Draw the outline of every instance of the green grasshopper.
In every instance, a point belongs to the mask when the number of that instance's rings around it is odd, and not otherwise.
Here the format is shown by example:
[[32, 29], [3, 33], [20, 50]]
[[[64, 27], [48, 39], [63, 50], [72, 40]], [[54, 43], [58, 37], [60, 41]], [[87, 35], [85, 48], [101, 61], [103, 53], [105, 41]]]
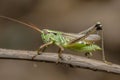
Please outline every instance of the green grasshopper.
[[34, 56], [33, 59], [38, 55], [39, 55], [43, 52], [45, 51], [45, 50], [48, 46], [53, 44], [59, 47], [58, 54], [58, 58], [61, 59], [62, 59], [62, 53], [64, 50], [64, 48], [70, 49], [71, 50], [80, 52], [84, 52], [87, 57], [90, 56], [92, 56], [92, 52], [100, 50], [102, 51], [102, 58], [105, 63], [106, 61], [104, 53], [103, 38], [102, 41], [102, 48], [96, 44], [95, 43], [95, 42], [100, 40], [100, 36], [97, 33], [97, 32], [102, 31], [103, 31], [102, 28], [102, 26], [100, 22], [98, 22], [94, 25], [86, 30], [83, 31], [79, 33], [67, 33], [59, 31], [52, 30], [46, 29], [41, 30], [35, 26], [30, 24], [25, 23], [15, 19], [8, 17], [4, 16], [0, 16], [2, 18], [10, 20], [16, 22], [20, 23], [29, 27], [41, 33], [42, 40], [44, 41], [44, 44], [40, 46], [37, 52], [37, 55]]

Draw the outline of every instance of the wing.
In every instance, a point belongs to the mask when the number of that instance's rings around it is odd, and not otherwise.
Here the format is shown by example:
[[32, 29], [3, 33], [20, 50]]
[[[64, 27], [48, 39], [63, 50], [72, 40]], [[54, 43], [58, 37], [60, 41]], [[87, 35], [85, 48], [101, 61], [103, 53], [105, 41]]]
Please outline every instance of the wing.
[[[73, 33], [62, 33], [63, 36], [70, 39], [70, 40], [74, 40], [81, 37], [85, 36], [85, 34], [79, 34], [75, 33], [77, 34]], [[91, 34], [84, 39], [87, 41], [95, 41], [93, 42], [100, 40], [102, 38], [97, 34]]]
[[88, 41], [94, 41], [92, 42], [99, 41], [101, 39], [100, 35], [94, 34], [90, 34], [89, 36], [84, 39]]

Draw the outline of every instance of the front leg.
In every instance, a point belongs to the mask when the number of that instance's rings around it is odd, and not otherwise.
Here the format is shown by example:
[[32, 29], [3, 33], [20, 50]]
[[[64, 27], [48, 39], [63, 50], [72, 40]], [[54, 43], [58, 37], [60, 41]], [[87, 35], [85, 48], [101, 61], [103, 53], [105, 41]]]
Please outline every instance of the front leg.
[[51, 45], [53, 42], [49, 42], [47, 43], [46, 43], [40, 46], [38, 50], [37, 49], [37, 54], [32, 57], [33, 60], [37, 55], [39, 55], [45, 50], [47, 46]]
[[40, 55], [42, 51], [43, 52], [44, 52], [47, 46], [51, 45], [53, 42], [49, 42], [47, 43], [46, 43], [40, 46], [38, 50], [37, 49], [37, 54]]

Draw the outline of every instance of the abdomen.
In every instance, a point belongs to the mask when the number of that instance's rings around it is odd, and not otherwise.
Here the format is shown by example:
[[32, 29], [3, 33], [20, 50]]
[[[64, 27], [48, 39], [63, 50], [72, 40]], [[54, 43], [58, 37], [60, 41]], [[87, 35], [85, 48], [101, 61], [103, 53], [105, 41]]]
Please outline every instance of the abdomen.
[[76, 43], [72, 44], [63, 46], [68, 49], [69, 49], [80, 52], [92, 52], [97, 50], [101, 50], [101, 49], [98, 45], [92, 44], [85, 44]]

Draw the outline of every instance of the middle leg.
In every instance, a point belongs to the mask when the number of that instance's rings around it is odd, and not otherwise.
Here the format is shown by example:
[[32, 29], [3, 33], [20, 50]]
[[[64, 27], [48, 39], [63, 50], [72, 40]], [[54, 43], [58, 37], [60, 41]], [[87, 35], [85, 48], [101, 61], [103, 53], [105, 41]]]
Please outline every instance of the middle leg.
[[60, 45], [56, 45], [59, 47], [58, 54], [58, 59], [57, 64], [61, 58], [62, 61], [63, 60], [62, 55], [63, 50], [64, 52], [64, 48]]

